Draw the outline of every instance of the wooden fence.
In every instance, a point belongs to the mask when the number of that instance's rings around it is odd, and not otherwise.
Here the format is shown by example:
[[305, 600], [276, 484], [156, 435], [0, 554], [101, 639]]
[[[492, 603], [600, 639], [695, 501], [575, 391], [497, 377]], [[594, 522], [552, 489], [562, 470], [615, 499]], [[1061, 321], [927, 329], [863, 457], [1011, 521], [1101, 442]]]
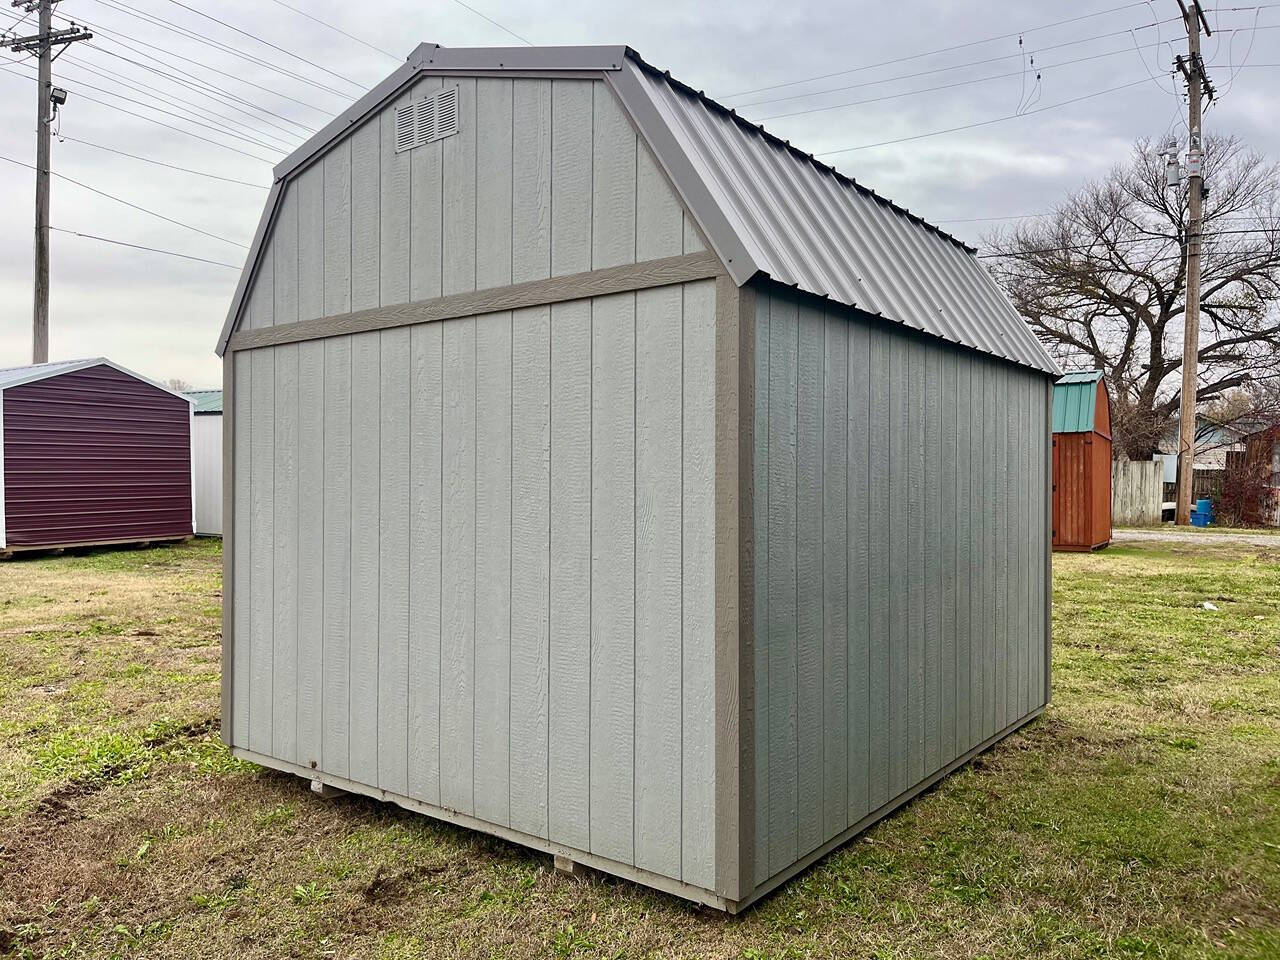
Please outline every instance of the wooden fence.
[[1115, 526], [1153, 526], [1160, 524], [1163, 493], [1163, 463], [1159, 461], [1139, 461], [1117, 460], [1112, 463], [1112, 519]]

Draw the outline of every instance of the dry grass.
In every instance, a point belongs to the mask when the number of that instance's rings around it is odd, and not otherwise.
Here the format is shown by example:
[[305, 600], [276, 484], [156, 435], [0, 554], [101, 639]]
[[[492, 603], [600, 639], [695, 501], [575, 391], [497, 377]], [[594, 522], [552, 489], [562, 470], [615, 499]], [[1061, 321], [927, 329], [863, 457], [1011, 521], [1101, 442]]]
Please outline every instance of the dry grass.
[[215, 543], [26, 560], [0, 566], [0, 955], [90, 957], [405, 957], [678, 956], [701, 957], [1277, 957], [1280, 946], [1280, 556], [1251, 546], [1137, 545], [1055, 559], [1055, 701], [1045, 717], [739, 918], [723, 917], [623, 882], [594, 877], [584, 883], [559, 877], [543, 856], [360, 798], [318, 801], [300, 781], [232, 760], [217, 742], [219, 560]]

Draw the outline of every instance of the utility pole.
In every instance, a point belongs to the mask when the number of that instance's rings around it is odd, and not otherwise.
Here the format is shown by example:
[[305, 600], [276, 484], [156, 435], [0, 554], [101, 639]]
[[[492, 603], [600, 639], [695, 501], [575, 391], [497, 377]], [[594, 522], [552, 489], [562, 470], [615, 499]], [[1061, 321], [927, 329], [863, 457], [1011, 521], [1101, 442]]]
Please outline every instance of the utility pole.
[[1186, 297], [1179, 432], [1178, 476], [1175, 520], [1178, 525], [1189, 525], [1193, 484], [1198, 374], [1198, 345], [1200, 302], [1200, 269], [1203, 223], [1203, 173], [1202, 94], [1213, 97], [1213, 89], [1207, 78], [1200, 50], [1200, 32], [1202, 26], [1206, 36], [1212, 35], [1199, 0], [1191, 0], [1193, 9], [1189, 11], [1183, 0], [1178, 0], [1188, 35], [1188, 57], [1178, 57], [1175, 63], [1187, 81], [1189, 141], [1186, 172], [1189, 183], [1189, 219], [1186, 238], [1187, 250]]
[[56, 56], [52, 53], [54, 46], [64, 49], [66, 45], [76, 41], [90, 39], [92, 34], [73, 24], [69, 29], [52, 30], [52, 7], [60, 0], [11, 0], [11, 6], [30, 12], [38, 12], [38, 34], [9, 40], [10, 50], [21, 53], [32, 53], [38, 55], [36, 175], [36, 198], [34, 251], [33, 363], [43, 363], [48, 361], [49, 239], [50, 166], [50, 130], [59, 105], [66, 101], [66, 91], [52, 86], [52, 63]]

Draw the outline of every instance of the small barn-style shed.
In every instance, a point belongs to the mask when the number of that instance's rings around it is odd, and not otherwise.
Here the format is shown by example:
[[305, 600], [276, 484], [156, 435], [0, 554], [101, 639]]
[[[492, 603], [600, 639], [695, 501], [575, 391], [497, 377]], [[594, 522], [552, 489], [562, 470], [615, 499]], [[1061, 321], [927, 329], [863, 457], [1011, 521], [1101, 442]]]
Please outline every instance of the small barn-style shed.
[[223, 471], [222, 428], [222, 389], [204, 389], [183, 392], [193, 402], [192, 449], [193, 488], [197, 528], [202, 536], [222, 536]]
[[1112, 446], [1110, 422], [1109, 397], [1102, 370], [1065, 374], [1054, 387], [1052, 413], [1053, 445], [1053, 549], [1067, 551], [1087, 551], [1105, 547], [1110, 542], [1112, 529]]
[[182, 539], [192, 536], [194, 528], [191, 463], [191, 403], [187, 398], [102, 357], [0, 370], [0, 553], [73, 546]]
[[1050, 391], [1058, 370], [967, 246], [649, 65], [627, 47], [448, 49], [424, 43], [388, 78], [281, 164], [223, 332], [226, 461], [223, 734], [237, 756], [459, 823], [732, 912], [753, 901], [1042, 711], [1049, 695]]

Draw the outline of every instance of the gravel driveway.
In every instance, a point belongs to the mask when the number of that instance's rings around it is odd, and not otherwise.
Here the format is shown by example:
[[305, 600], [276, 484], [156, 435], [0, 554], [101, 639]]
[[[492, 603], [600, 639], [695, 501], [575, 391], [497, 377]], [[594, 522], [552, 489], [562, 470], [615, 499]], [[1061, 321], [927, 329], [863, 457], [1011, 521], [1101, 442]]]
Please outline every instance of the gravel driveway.
[[1112, 542], [1139, 541], [1196, 542], [1211, 544], [1218, 542], [1243, 543], [1258, 546], [1271, 546], [1280, 547], [1280, 535], [1263, 533], [1234, 532], [1212, 533], [1197, 532], [1169, 527], [1145, 529], [1114, 529], [1112, 536]]

